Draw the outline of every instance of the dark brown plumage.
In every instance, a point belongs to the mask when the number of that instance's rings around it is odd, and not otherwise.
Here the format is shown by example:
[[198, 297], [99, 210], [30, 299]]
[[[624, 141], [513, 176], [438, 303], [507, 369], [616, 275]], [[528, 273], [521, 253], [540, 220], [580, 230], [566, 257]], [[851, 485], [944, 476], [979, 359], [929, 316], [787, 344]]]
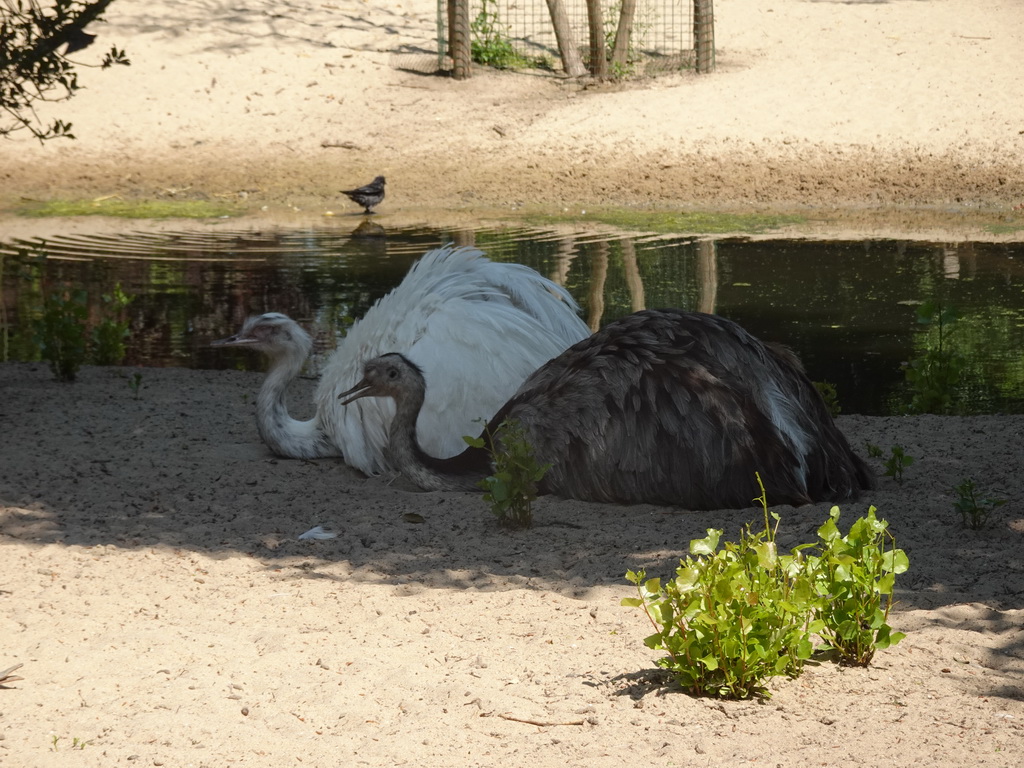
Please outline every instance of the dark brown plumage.
[[366, 214], [373, 214], [372, 209], [381, 203], [385, 196], [385, 176], [377, 176], [373, 181], [368, 184], [352, 190], [341, 190], [341, 192], [347, 196], [354, 202], [361, 206], [363, 206]]
[[[539, 490], [571, 498], [604, 502], [669, 504], [694, 509], [750, 507], [759, 493], [755, 472], [761, 475], [770, 504], [800, 504], [853, 498], [874, 485], [871, 471], [850, 447], [793, 353], [763, 343], [733, 322], [717, 316], [669, 309], [642, 311], [615, 321], [539, 368], [493, 418], [484, 433], [492, 435], [507, 416], [520, 421], [539, 464], [551, 464]], [[390, 396], [396, 400], [397, 414], [391, 426], [389, 450], [393, 463], [423, 489], [474, 489], [477, 481], [491, 472], [488, 450], [471, 448], [447, 460], [426, 456], [416, 443], [415, 421], [427, 385], [418, 368], [400, 355], [389, 354], [365, 363], [363, 380], [340, 397]]]

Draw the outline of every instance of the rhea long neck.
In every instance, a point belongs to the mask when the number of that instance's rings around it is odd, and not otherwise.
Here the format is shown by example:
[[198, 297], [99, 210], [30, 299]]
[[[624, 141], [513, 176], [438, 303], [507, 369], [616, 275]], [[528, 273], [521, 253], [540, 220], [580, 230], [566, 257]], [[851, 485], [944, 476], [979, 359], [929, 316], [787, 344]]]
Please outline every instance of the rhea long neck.
[[309, 352], [307, 344], [278, 350], [271, 353], [271, 365], [257, 398], [257, 424], [262, 439], [275, 454], [289, 458], [313, 458], [338, 454], [321, 429], [318, 418], [302, 421], [291, 418], [288, 412], [286, 395], [288, 386], [298, 375]]
[[469, 447], [458, 455], [443, 459], [430, 456], [423, 451], [418, 442], [416, 431], [416, 422], [424, 401], [424, 391], [415, 389], [404, 397], [396, 398], [396, 413], [390, 429], [389, 457], [392, 464], [418, 486], [426, 490], [480, 490], [479, 481], [491, 474], [490, 452], [484, 448]]

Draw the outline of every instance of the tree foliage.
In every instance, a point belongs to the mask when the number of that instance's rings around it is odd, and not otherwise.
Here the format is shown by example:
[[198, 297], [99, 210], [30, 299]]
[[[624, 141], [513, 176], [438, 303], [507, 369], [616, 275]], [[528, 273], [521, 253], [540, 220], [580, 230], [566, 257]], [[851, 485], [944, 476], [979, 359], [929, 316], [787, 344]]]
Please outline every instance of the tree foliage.
[[[45, 6], [38, 0], [0, 0], [0, 136], [7, 137], [18, 130], [27, 130], [41, 141], [58, 137], [73, 138], [71, 124], [58, 119], [46, 126], [36, 112], [36, 103], [67, 101], [80, 87], [75, 67], [85, 65], [71, 61], [67, 56], [88, 46], [95, 36], [84, 31], [87, 25], [99, 19], [113, 0], [49, 0]], [[104, 56], [99, 66], [105, 68], [118, 64], [130, 64], [123, 50], [112, 47]]]

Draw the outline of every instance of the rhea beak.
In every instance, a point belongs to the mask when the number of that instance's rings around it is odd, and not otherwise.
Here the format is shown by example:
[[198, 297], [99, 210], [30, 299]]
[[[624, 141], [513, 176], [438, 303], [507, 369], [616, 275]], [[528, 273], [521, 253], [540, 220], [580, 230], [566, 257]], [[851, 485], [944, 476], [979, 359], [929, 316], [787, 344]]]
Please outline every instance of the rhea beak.
[[358, 399], [372, 395], [371, 388], [371, 384], [366, 378], [362, 378], [355, 386], [348, 390], [339, 394], [338, 399], [342, 400], [341, 405], [347, 405]]
[[226, 338], [215, 340], [210, 342], [210, 347], [231, 346], [242, 346], [255, 343], [257, 340], [251, 337], [244, 337], [239, 334], [234, 335]]

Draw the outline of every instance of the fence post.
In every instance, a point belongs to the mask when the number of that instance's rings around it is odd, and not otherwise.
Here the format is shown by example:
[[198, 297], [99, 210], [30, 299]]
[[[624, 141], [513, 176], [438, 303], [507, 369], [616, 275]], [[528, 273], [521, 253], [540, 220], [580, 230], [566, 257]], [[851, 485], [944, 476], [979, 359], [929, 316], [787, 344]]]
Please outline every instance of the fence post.
[[713, 72], [715, 68], [714, 15], [713, 0], [693, 0], [693, 22], [694, 44], [696, 63], [696, 73], [703, 74]]
[[454, 79], [459, 80], [470, 78], [472, 62], [469, 13], [469, 0], [448, 0], [449, 42], [449, 50], [453, 63], [452, 75]]

